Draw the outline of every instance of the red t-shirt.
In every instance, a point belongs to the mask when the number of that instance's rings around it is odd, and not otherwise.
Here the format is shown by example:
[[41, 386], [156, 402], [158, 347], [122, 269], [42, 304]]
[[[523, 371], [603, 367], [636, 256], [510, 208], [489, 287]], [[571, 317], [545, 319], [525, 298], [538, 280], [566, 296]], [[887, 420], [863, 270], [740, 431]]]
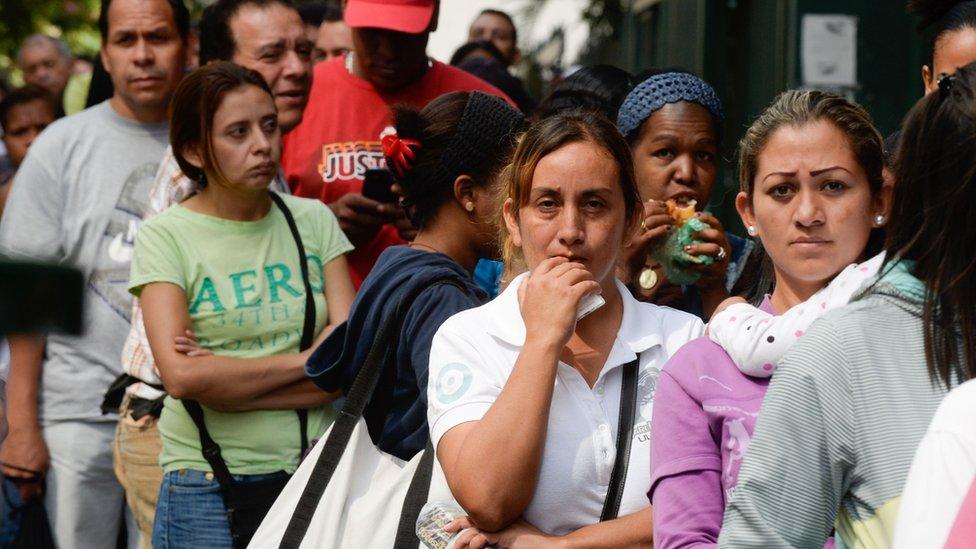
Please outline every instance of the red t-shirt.
[[[361, 193], [365, 170], [386, 167], [380, 141], [382, 133], [390, 127], [390, 106], [401, 103], [421, 107], [442, 94], [454, 91], [481, 91], [501, 97], [512, 103], [503, 92], [474, 76], [436, 60], [419, 81], [405, 89], [392, 92], [380, 89], [348, 72], [343, 57], [316, 65], [310, 98], [301, 123], [284, 137], [281, 164], [293, 193], [298, 196], [318, 198], [328, 204], [351, 192]], [[348, 255], [353, 282], [358, 288], [382, 251], [390, 246], [404, 243], [393, 225], [385, 225], [371, 242], [359, 247]]]

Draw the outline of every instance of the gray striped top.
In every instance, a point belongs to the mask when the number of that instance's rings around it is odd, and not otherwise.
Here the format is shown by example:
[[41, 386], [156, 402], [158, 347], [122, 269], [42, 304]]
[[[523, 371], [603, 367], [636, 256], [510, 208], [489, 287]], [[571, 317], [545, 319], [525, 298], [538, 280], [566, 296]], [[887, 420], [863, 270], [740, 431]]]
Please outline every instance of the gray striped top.
[[[767, 392], [733, 497], [726, 508], [719, 547], [821, 547], [836, 524], [838, 541], [849, 547], [890, 547], [899, 499], [915, 450], [946, 390], [930, 380], [926, 366], [921, 318], [920, 282], [902, 269], [902, 275], [883, 279], [850, 305], [824, 315], [781, 361]], [[906, 275], [916, 286], [904, 285]]]

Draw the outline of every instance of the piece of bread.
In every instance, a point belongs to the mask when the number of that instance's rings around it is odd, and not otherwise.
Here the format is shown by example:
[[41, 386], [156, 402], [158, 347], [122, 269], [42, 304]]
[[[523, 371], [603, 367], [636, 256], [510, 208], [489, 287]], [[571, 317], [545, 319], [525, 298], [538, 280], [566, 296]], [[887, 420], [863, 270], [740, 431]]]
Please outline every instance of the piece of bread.
[[687, 221], [695, 216], [697, 200], [690, 200], [685, 206], [679, 206], [674, 200], [670, 199], [666, 201], [666, 203], [668, 214], [674, 221], [676, 225], [680, 227], [682, 225]]

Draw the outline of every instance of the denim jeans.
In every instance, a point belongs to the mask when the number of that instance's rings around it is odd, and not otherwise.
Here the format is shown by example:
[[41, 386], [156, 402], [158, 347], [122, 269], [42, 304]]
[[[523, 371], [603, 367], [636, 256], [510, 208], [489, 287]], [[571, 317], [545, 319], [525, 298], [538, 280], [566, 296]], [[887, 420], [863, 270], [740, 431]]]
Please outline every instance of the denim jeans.
[[[193, 470], [182, 469], [164, 473], [157, 504], [152, 537], [154, 549], [232, 549], [232, 538], [219, 484], [212, 474]], [[286, 475], [285, 471], [258, 475], [233, 475], [237, 482], [254, 482]]]

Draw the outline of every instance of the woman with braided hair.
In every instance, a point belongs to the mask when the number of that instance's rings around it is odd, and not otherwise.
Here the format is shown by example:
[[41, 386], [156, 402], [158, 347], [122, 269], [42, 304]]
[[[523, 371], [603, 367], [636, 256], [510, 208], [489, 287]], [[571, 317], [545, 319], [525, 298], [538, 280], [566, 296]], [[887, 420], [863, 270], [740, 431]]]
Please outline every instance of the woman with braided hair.
[[443, 321], [458, 312], [487, 302], [488, 297], [471, 278], [479, 258], [497, 258], [495, 243], [495, 179], [508, 161], [523, 123], [523, 116], [502, 100], [479, 92], [453, 92], [436, 98], [422, 110], [401, 106], [393, 108], [394, 132], [383, 137], [384, 155], [402, 194], [401, 203], [418, 232], [412, 243], [385, 250], [361, 286], [346, 323], [339, 326], [313, 354], [305, 369], [314, 382], [325, 391], [348, 391], [372, 346], [381, 324], [413, 289], [447, 277], [455, 283], [436, 285], [422, 291], [414, 301], [400, 329], [394, 368], [384, 374], [364, 414], [373, 442], [382, 450], [407, 461], [427, 445], [426, 397], [428, 357], [433, 335]]

